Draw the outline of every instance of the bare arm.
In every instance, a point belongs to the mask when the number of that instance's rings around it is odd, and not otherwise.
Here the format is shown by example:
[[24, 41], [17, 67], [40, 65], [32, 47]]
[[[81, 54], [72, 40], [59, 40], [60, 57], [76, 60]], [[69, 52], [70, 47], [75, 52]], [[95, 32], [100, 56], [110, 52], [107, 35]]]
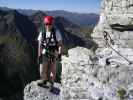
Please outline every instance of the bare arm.
[[58, 50], [59, 54], [63, 54], [64, 50], [64, 46], [62, 41], [59, 41], [58, 44]]
[[41, 45], [42, 33], [40, 31], [38, 38], [38, 59], [41, 55], [42, 49], [41, 50]]
[[38, 59], [41, 55], [42, 50], [41, 45], [41, 41], [38, 41]]

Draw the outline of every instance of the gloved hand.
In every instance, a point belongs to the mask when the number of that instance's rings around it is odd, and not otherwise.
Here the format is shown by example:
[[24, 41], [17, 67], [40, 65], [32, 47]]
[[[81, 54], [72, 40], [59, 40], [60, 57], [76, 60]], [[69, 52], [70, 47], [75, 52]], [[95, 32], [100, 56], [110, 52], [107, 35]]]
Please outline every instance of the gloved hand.
[[38, 57], [38, 63], [41, 64], [42, 62], [42, 55]]
[[56, 60], [62, 61], [61, 60], [61, 55], [57, 50], [55, 53]]
[[61, 54], [58, 54], [58, 60], [61, 61]]

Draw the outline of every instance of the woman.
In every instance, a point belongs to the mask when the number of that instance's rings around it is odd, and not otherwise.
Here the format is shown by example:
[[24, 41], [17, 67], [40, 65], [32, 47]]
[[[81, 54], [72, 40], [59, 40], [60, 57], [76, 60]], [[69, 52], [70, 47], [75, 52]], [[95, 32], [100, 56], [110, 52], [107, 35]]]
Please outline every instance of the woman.
[[63, 49], [62, 37], [59, 30], [55, 29], [54, 24], [54, 17], [50, 16], [45, 16], [43, 21], [45, 26], [45, 30], [47, 31], [43, 32], [40, 32], [39, 36], [38, 37], [38, 55], [39, 59], [42, 58], [42, 60], [40, 66], [40, 74], [42, 81], [39, 82], [38, 85], [44, 87], [48, 87], [54, 85], [54, 83], [56, 76], [56, 60], [57, 58], [61, 58], [61, 56]]

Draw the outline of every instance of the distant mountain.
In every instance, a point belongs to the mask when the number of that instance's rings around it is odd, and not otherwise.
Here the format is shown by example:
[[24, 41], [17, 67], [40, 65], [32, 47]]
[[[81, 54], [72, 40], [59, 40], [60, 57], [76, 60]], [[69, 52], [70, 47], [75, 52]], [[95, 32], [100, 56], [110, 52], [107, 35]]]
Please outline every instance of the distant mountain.
[[30, 21], [28, 17], [21, 14], [15, 10], [10, 10], [2, 11], [0, 9], [0, 97], [5, 98], [1, 100], [22, 100], [23, 89], [27, 83], [33, 80], [37, 77], [37, 68], [36, 57], [37, 53], [35, 53], [35, 48], [34, 43], [36, 35], [36, 29], [34, 24]]
[[[87, 13], [89, 14], [85, 13], [76, 13], [75, 11], [75, 13], [62, 10], [54, 10], [56, 11], [52, 10], [54, 11], [41, 11], [48, 15], [53, 15], [51, 16], [59, 17], [59, 16], [63, 17], [74, 24], [76, 24], [82, 27], [83, 26], [84, 27], [85, 26], [90, 27], [94, 27], [97, 23], [99, 19], [99, 15], [94, 13]], [[31, 10], [26, 10], [18, 9], [18, 13], [19, 12], [26, 15], [31, 15], [36, 13], [37, 12], [39, 11]]]
[[36, 29], [34, 25], [29, 19], [27, 16], [21, 14], [15, 10], [11, 10], [9, 11], [0, 11], [1, 15], [0, 13], [1, 18], [0, 23], [0, 34], [7, 33], [12, 33], [21, 34], [23, 37], [29, 41], [29, 40], [33, 40], [34, 39], [36, 34], [35, 35], [36, 30], [34, 29]]
[[[65, 18], [72, 22], [73, 23], [84, 27], [85, 26], [94, 27], [97, 23], [99, 19], [99, 14], [91, 13], [82, 13], [70, 12], [62, 10], [54, 10], [52, 11], [41, 11], [43, 12], [47, 14], [47, 15], [51, 15], [56, 17], [60, 16]], [[39, 12], [37, 10], [27, 9], [17, 9], [18, 12], [22, 14], [30, 16], [36, 13], [37, 12]], [[0, 7], [0, 9], [4, 10], [8, 10], [11, 8], [4, 7]]]
[[0, 10], [5, 11], [11, 10], [11, 8], [5, 7], [0, 7]]
[[39, 33], [40, 28], [42, 25], [43, 21], [42, 21], [44, 16], [46, 16], [46, 14], [44, 13], [45, 12], [39, 11], [35, 13], [29, 16], [28, 16], [31, 21], [33, 22], [36, 27], [37, 32]]
[[28, 10], [21, 9], [17, 9], [18, 12], [25, 15], [30, 16], [36, 13], [37, 12], [39, 12], [37, 10], [27, 9]]
[[88, 13], [90, 14], [84, 13], [75, 13], [62, 10], [58, 10], [54, 11], [46, 11], [46, 14], [56, 16], [61, 16], [78, 25], [83, 26], [87, 26], [94, 27], [97, 23], [99, 19], [99, 15], [94, 13]]
[[58, 26], [59, 23], [62, 23], [63, 27], [66, 28], [76, 28], [76, 29], [80, 28], [80, 26], [70, 21], [66, 18], [62, 16], [56, 16], [55, 19], [55, 24]]

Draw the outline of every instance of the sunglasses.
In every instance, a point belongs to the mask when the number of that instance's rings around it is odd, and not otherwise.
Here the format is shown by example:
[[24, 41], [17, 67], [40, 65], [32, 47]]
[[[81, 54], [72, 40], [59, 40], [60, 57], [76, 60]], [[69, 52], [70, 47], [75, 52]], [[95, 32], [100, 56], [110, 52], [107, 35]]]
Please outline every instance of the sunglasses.
[[51, 24], [47, 23], [44, 25], [49, 26], [53, 24]]

